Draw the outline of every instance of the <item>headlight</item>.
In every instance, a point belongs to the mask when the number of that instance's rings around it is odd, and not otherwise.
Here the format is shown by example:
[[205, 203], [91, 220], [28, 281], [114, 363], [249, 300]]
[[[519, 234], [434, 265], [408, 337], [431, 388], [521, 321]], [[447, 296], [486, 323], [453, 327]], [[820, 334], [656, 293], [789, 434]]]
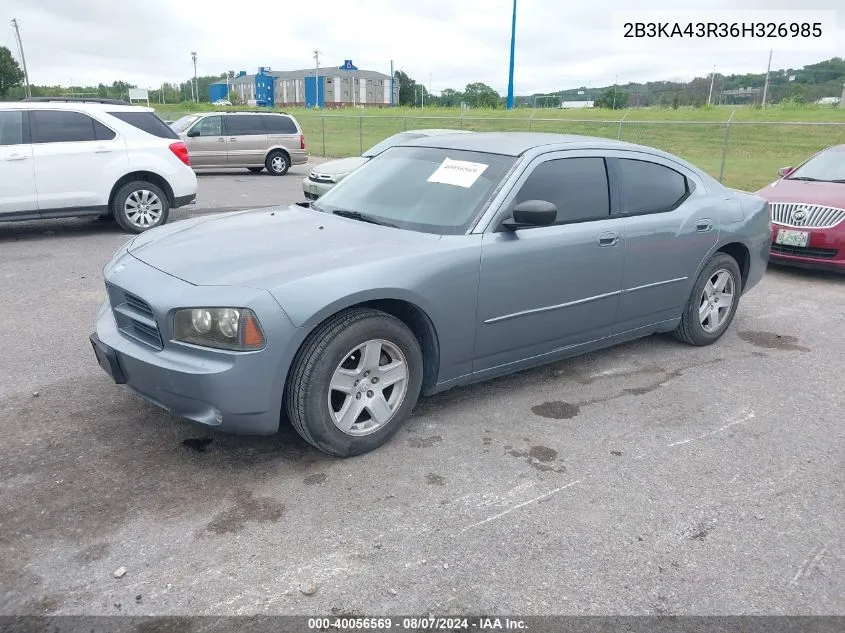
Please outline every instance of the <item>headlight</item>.
[[251, 310], [244, 308], [192, 308], [179, 310], [175, 313], [174, 326], [174, 335], [176, 340], [206, 347], [239, 351], [248, 351], [262, 349], [265, 344], [265, 338], [257, 318]]
[[315, 170], [310, 172], [309, 177], [312, 181], [324, 182], [328, 182], [333, 183], [337, 182], [337, 177], [333, 175], [329, 174], [325, 174]]

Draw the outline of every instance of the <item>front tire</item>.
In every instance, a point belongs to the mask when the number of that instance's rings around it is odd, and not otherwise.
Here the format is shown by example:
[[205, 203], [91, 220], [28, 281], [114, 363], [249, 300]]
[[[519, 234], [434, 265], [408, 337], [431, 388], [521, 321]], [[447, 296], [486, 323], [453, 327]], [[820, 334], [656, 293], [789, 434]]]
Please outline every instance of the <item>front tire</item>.
[[270, 175], [279, 176], [285, 175], [289, 169], [290, 165], [289, 159], [285, 153], [279, 150], [274, 151], [269, 153], [265, 162], [265, 167]]
[[293, 363], [285, 394], [287, 415], [295, 430], [310, 444], [331, 456], [348, 457], [372, 451], [387, 442], [409, 417], [418, 399], [422, 385], [423, 357], [419, 342], [403, 322], [387, 313], [367, 308], [355, 308], [336, 315], [317, 328], [305, 343]]
[[702, 270], [695, 284], [679, 325], [673, 333], [676, 339], [691, 345], [704, 346], [716, 342], [728, 329], [736, 313], [742, 289], [742, 283], [740, 269], [735, 259], [726, 253], [718, 252], [710, 260]]
[[165, 223], [169, 214], [170, 206], [169, 199], [161, 188], [152, 183], [144, 181], [133, 181], [120, 188], [114, 197], [112, 204], [112, 214], [116, 221], [123, 230], [132, 233], [140, 233]]

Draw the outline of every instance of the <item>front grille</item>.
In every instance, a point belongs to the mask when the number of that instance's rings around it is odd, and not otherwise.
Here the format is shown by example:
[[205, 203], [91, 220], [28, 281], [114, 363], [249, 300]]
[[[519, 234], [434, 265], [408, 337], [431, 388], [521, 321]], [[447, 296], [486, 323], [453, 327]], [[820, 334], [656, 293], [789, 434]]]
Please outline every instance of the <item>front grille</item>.
[[159, 350], [163, 349], [163, 343], [153, 310], [149, 304], [138, 296], [128, 292], [112, 284], [106, 284], [112, 309], [119, 331], [124, 335], [150, 347]]
[[309, 179], [313, 182], [328, 183], [332, 182], [332, 176], [312, 171], [309, 175]]
[[124, 292], [125, 303], [140, 313], [150, 318], [154, 319], [154, 314], [150, 306], [142, 299], [128, 292]]
[[772, 221], [777, 224], [799, 228], [830, 228], [845, 220], [845, 209], [801, 203], [769, 203]]
[[791, 246], [778, 244], [772, 244], [771, 249], [772, 253], [826, 259], [830, 259], [836, 257], [838, 250], [834, 249], [829, 249]]

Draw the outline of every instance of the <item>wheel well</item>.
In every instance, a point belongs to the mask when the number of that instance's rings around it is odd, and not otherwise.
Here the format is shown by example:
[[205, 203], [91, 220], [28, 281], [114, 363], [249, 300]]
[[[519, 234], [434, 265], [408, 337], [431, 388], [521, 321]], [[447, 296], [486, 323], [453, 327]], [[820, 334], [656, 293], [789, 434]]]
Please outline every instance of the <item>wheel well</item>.
[[[417, 306], [407, 301], [391, 299], [382, 299], [364, 302], [349, 306], [325, 318], [322, 323], [349, 309], [361, 307], [366, 307], [381, 311], [391, 315], [403, 322], [419, 341], [423, 355], [423, 373], [422, 390], [423, 394], [436, 384], [439, 371], [439, 344], [436, 331], [428, 315]], [[308, 338], [300, 345], [300, 350], [305, 346]]]
[[157, 174], [145, 171], [140, 171], [127, 174], [120, 178], [113, 187], [110, 193], [108, 204], [109, 212], [111, 212], [114, 198], [119, 189], [129, 182], [138, 181], [142, 181], [149, 182], [161, 188], [167, 197], [170, 205], [174, 205], [174, 194], [168, 182], [163, 178]]
[[383, 311], [401, 320], [412, 332], [419, 341], [423, 355], [424, 366], [422, 388], [423, 393], [434, 386], [437, 381], [439, 370], [439, 342], [436, 330], [428, 315], [417, 306], [405, 300], [387, 299], [366, 302], [360, 305]]
[[735, 242], [726, 245], [720, 248], [718, 252], [723, 252], [729, 255], [735, 259], [739, 267], [741, 274], [741, 279], [742, 287], [744, 288], [748, 277], [750, 264], [750, 254], [746, 246], [740, 243]]
[[283, 153], [286, 157], [289, 166], [291, 163], [291, 155], [285, 148], [277, 147], [270, 150], [265, 157], [265, 164], [267, 159], [276, 152]]

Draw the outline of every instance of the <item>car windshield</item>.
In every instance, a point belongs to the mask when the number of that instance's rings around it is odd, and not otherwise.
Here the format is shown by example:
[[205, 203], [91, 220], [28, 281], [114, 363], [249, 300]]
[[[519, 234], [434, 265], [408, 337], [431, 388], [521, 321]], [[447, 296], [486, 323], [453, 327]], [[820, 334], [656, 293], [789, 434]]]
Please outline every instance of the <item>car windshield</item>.
[[196, 121], [199, 117], [195, 115], [186, 115], [173, 122], [170, 126], [175, 132], [180, 133], [186, 130], [190, 125]]
[[399, 228], [437, 234], [463, 234], [470, 227], [498, 184], [505, 177], [516, 158], [496, 154], [435, 148], [399, 146], [391, 148], [368, 162], [327, 192], [312, 206], [319, 211], [366, 217], [370, 221], [392, 225]]
[[383, 152], [389, 148], [407, 141], [425, 136], [422, 134], [410, 132], [402, 132], [389, 137], [378, 143], [362, 154], [362, 157], [367, 158], [372, 158]]
[[841, 182], [845, 182], [845, 150], [837, 149], [832, 149], [820, 153], [810, 159], [800, 167], [788, 176], [788, 180], [811, 180]]

